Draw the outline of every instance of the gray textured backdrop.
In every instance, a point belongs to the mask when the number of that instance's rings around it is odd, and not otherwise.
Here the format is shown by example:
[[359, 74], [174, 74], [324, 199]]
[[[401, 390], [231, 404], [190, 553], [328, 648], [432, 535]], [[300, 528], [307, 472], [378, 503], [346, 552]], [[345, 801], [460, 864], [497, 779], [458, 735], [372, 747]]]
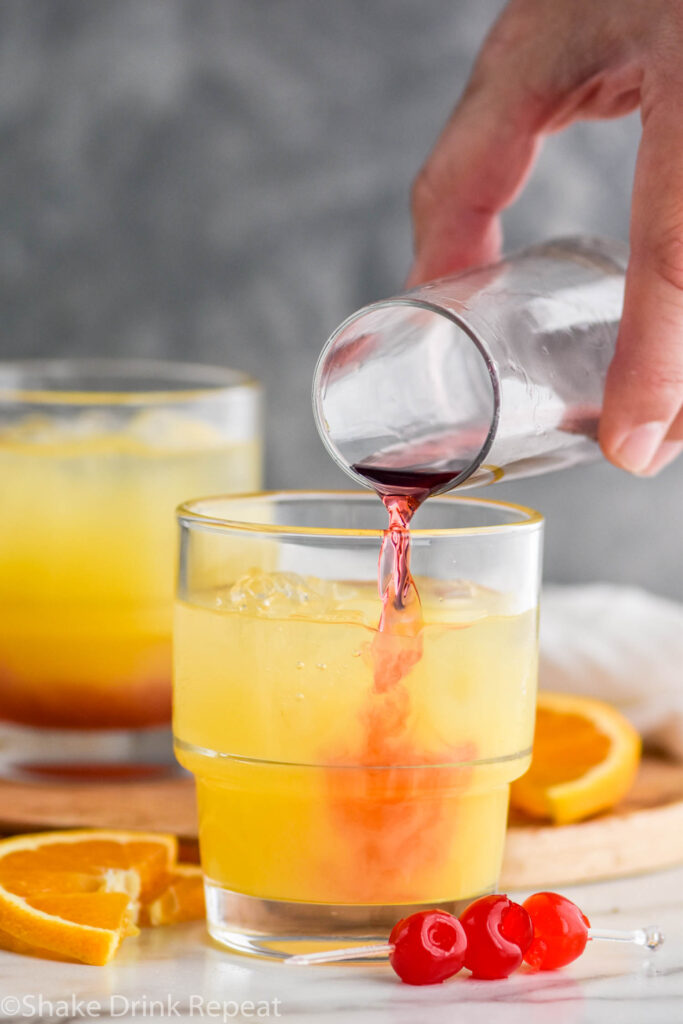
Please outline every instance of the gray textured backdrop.
[[[267, 480], [270, 486], [338, 485], [343, 480], [318, 443], [308, 393], [314, 360], [328, 332], [353, 308], [397, 289], [410, 263], [409, 185], [466, 79], [476, 48], [501, 5], [499, 0], [28, 0], [3, 0], [0, 14], [0, 357], [52, 354], [164, 355], [234, 364], [263, 378], [268, 392]], [[683, 460], [654, 481], [637, 481], [605, 464], [498, 488], [500, 494], [535, 505], [548, 515], [547, 577], [556, 580], [609, 579], [640, 583], [662, 593], [683, 597]], [[506, 219], [507, 243], [514, 246], [554, 234], [587, 230], [625, 237], [638, 129], [637, 116], [614, 124], [578, 126], [547, 144], [530, 186]]]

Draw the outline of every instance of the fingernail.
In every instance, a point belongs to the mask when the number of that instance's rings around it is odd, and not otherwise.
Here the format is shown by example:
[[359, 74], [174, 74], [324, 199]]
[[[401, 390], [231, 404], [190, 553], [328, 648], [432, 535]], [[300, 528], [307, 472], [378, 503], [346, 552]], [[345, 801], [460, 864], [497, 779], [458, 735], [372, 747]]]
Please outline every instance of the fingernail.
[[625, 469], [636, 474], [644, 472], [649, 466], [666, 435], [668, 424], [658, 421], [654, 421], [639, 426], [629, 434], [616, 451], [615, 456], [617, 462]]
[[666, 467], [680, 455], [683, 451], [683, 442], [671, 441], [664, 441], [658, 450], [654, 458], [642, 475], [647, 476], [653, 476], [657, 474]]

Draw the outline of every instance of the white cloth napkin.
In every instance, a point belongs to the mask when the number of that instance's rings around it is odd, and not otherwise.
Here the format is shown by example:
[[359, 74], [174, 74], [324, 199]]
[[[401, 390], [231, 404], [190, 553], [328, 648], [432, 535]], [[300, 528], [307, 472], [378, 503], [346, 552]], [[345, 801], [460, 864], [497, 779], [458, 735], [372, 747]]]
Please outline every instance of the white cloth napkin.
[[579, 586], [549, 586], [544, 589], [541, 606], [539, 683], [542, 689], [587, 695], [606, 700], [620, 709], [647, 741], [683, 761], [683, 605], [637, 588], [599, 583]]

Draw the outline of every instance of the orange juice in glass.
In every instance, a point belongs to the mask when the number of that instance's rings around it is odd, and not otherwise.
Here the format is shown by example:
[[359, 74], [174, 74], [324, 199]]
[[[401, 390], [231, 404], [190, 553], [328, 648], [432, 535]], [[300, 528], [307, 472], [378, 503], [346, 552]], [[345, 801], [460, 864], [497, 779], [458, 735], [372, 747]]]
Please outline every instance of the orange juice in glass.
[[397, 919], [425, 905], [452, 909], [496, 887], [503, 850], [509, 783], [528, 767], [533, 732], [537, 653], [537, 611], [543, 521], [535, 512], [498, 502], [448, 497], [431, 498], [416, 515], [411, 537], [412, 571], [423, 606], [419, 628], [378, 632], [382, 607], [377, 591], [377, 562], [386, 513], [372, 494], [283, 494], [199, 500], [182, 506], [179, 590], [175, 623], [174, 735], [178, 759], [195, 775], [199, 804], [200, 842], [210, 934], [230, 948], [275, 957], [386, 935]]
[[253, 381], [229, 369], [137, 361], [72, 360], [0, 364], [0, 478], [4, 482], [0, 509], [0, 721], [2, 725], [4, 770], [68, 773], [144, 771], [156, 762], [170, 763], [171, 659], [172, 605], [177, 538], [174, 509], [181, 499], [210, 490], [240, 491], [260, 484], [259, 388]]

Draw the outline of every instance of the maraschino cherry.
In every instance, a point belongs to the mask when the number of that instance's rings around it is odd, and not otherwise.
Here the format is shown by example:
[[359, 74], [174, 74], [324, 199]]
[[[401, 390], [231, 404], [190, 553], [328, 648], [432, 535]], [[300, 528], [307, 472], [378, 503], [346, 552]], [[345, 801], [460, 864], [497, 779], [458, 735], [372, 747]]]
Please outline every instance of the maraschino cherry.
[[525, 962], [539, 971], [553, 970], [567, 965], [575, 960], [584, 952], [589, 936], [590, 922], [577, 905], [565, 897], [551, 892], [540, 892], [529, 897], [523, 905], [533, 923], [533, 940], [524, 953]]
[[443, 982], [461, 970], [465, 961], [467, 941], [463, 927], [456, 917], [442, 910], [424, 910], [399, 921], [393, 928], [389, 940], [392, 949], [389, 955], [390, 964], [402, 981], [414, 985], [425, 985]]
[[520, 905], [511, 901], [506, 895], [490, 895], [478, 899], [467, 908], [459, 918], [467, 937], [467, 947], [464, 963], [475, 979], [497, 979], [506, 978], [522, 964], [524, 956], [534, 937], [534, 929], [528, 912]]

